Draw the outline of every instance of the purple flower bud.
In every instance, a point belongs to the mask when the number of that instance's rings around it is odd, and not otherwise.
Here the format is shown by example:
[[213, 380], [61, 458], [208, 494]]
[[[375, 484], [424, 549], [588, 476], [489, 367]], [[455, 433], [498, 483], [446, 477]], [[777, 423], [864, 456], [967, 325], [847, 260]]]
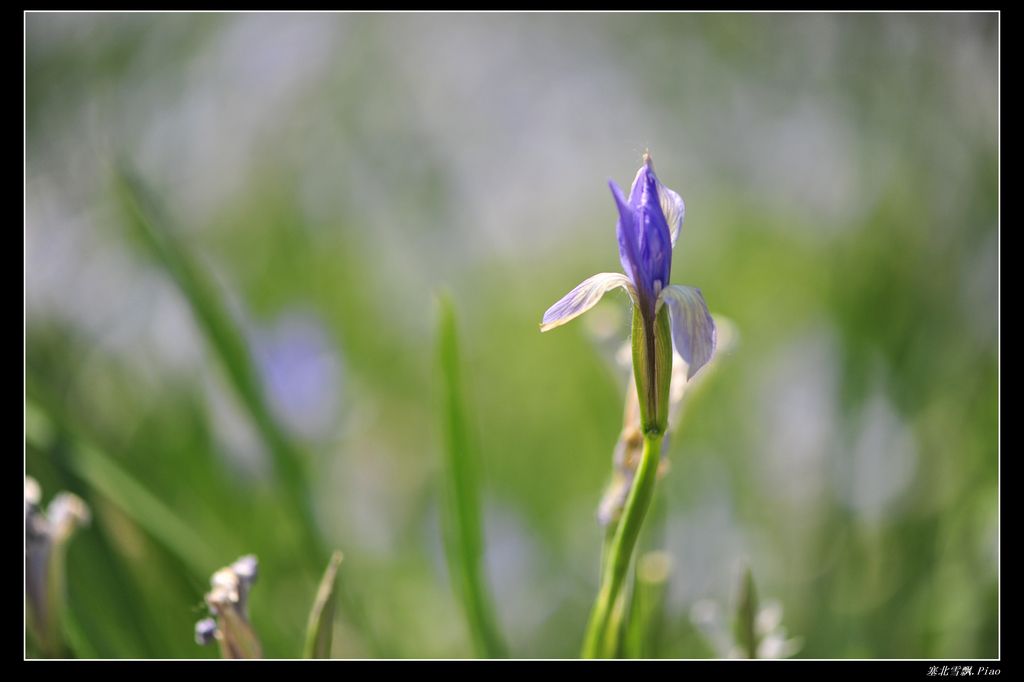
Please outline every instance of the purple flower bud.
[[[716, 345], [716, 329], [700, 290], [696, 288], [670, 284], [672, 249], [678, 238], [685, 211], [683, 201], [677, 193], [665, 187], [656, 176], [650, 155], [645, 153], [643, 166], [639, 169], [627, 199], [619, 186], [609, 179], [609, 185], [619, 213], [616, 230], [621, 262], [625, 274], [601, 273], [586, 280], [545, 312], [540, 331], [546, 331], [570, 321], [593, 307], [607, 291], [621, 286], [627, 290], [634, 305], [634, 327], [633, 337], [634, 367], [645, 433], [663, 433], [667, 422], [667, 388], [672, 370], [672, 344], [688, 366], [687, 380], [713, 357]], [[668, 315], [662, 322], [661, 311], [666, 303]]]

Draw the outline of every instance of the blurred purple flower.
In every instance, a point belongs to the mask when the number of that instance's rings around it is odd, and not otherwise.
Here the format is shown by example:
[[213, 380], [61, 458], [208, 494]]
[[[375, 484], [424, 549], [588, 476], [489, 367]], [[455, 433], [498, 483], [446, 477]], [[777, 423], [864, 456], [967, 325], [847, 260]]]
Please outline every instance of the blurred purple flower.
[[257, 355], [271, 406], [293, 432], [308, 438], [319, 438], [325, 436], [335, 424], [341, 378], [341, 369], [339, 359], [319, 321], [310, 315], [291, 313], [281, 318], [272, 330], [259, 334], [256, 339]]

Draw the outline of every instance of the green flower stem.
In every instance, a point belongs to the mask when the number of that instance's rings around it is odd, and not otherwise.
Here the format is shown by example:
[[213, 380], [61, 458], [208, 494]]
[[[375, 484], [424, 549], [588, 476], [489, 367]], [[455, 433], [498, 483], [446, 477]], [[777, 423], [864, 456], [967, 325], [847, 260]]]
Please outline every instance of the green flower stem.
[[617, 598], [622, 589], [642, 524], [652, 500], [661, 451], [662, 433], [645, 434], [642, 457], [602, 571], [602, 583], [589, 620], [581, 656], [585, 658], [606, 657], [614, 653], [604, 646], [608, 639], [606, 635]]

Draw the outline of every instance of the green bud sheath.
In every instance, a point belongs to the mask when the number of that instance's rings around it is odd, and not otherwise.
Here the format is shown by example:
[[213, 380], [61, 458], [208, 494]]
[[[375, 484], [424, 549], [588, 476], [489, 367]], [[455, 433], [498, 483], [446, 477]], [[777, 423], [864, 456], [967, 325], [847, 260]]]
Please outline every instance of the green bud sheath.
[[663, 435], [667, 428], [673, 356], [668, 306], [660, 305], [652, 323], [646, 324], [638, 305], [633, 308], [632, 347], [634, 371], [640, 407], [642, 429], [645, 435]]

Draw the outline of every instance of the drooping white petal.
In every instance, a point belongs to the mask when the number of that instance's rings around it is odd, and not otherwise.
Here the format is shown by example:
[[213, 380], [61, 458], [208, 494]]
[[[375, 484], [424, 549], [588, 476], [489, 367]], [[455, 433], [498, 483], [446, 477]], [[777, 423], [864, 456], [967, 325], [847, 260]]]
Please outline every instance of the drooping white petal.
[[613, 289], [621, 286], [627, 290], [636, 305], [637, 299], [637, 291], [626, 275], [619, 273], [600, 273], [585, 280], [545, 312], [541, 325], [541, 331], [544, 332], [561, 325], [579, 316], [597, 304], [604, 294]]
[[716, 350], [717, 336], [715, 325], [699, 289], [680, 285], [671, 285], [662, 291], [661, 297], [669, 306], [673, 341], [677, 351], [689, 366], [687, 377], [688, 380], [704, 365], [712, 359]]

